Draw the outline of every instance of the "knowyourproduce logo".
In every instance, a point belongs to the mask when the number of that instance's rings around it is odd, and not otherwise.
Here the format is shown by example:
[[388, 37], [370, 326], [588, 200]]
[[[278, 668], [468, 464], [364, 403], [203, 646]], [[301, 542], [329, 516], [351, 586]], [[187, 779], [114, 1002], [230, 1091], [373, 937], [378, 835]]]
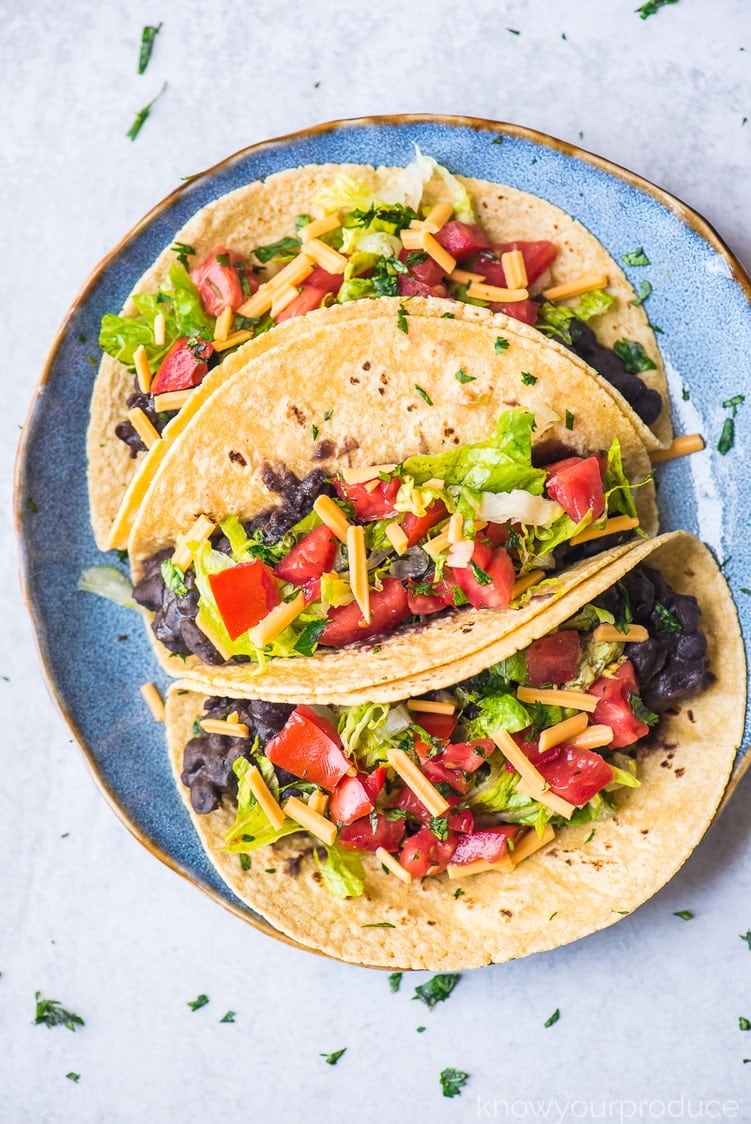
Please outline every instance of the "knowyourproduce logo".
[[683, 1120], [717, 1121], [741, 1119], [741, 1102], [729, 1099], [691, 1097], [682, 1094], [674, 1099], [644, 1099], [640, 1100], [603, 1098], [599, 1099], [495, 1099], [478, 1096], [476, 1100], [476, 1114], [478, 1119], [509, 1121], [544, 1121], [550, 1124], [566, 1124], [573, 1121], [585, 1122], [608, 1121], [622, 1123], [632, 1121]]

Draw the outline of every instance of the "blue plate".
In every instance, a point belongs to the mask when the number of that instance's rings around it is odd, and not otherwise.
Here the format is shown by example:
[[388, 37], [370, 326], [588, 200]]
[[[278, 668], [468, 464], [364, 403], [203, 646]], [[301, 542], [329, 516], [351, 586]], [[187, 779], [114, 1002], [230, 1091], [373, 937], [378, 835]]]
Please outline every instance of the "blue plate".
[[[16, 506], [25, 590], [51, 690], [106, 797], [127, 827], [151, 852], [250, 923], [280, 936], [228, 892], [205, 856], [177, 792], [168, 765], [161, 726], [154, 723], [138, 692], [146, 678], [163, 684], [139, 617], [75, 589], [82, 569], [102, 561], [89, 529], [85, 444], [92, 379], [91, 357], [99, 358], [97, 342], [101, 314], [120, 309], [136, 281], [196, 210], [232, 189], [286, 168], [312, 163], [343, 162], [407, 165], [414, 155], [414, 143], [455, 172], [508, 184], [545, 197], [580, 220], [620, 262], [623, 254], [644, 246], [651, 265], [625, 268], [636, 290], [645, 279], [654, 287], [647, 306], [668, 371], [676, 432], [702, 432], [707, 452], [663, 465], [657, 472], [663, 529], [684, 528], [701, 537], [714, 551], [735, 590], [744, 637], [751, 637], [751, 598], [737, 588], [751, 576], [751, 546], [740, 513], [751, 491], [751, 462], [743, 456], [750, 404], [738, 408], [735, 446], [724, 456], [717, 451], [718, 438], [733, 408], [722, 405], [744, 389], [738, 372], [739, 357], [751, 355], [751, 282], [736, 259], [705, 220], [676, 199], [633, 174], [570, 145], [520, 127], [468, 118], [412, 116], [336, 122], [245, 149], [180, 187], [144, 218], [97, 268], [72, 307], [53, 346], [28, 418], [17, 466]], [[738, 753], [732, 774], [735, 784], [751, 759], [745, 748]]]

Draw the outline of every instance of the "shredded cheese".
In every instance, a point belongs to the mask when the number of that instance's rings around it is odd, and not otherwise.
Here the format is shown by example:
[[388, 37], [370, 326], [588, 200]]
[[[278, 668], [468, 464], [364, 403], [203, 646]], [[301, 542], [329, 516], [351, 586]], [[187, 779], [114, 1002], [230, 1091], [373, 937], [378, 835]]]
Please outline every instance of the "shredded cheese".
[[245, 738], [249, 737], [249, 727], [244, 723], [240, 723], [236, 716], [235, 721], [228, 719], [224, 720], [207, 718], [201, 721], [200, 726], [206, 733], [237, 738]]
[[583, 732], [588, 726], [588, 716], [584, 711], [542, 730], [539, 737], [539, 748], [541, 753], [565, 742], [569, 742], [570, 738]]
[[615, 734], [611, 726], [596, 724], [590, 725], [581, 733], [569, 739], [569, 744], [577, 748], [594, 749], [600, 748], [610, 744], [613, 740]]
[[548, 791], [548, 786], [539, 770], [530, 762], [524, 753], [516, 744], [507, 730], [500, 728], [491, 734], [492, 739], [520, 776], [516, 790], [527, 795], [567, 818], [572, 814], [575, 806]]
[[603, 623], [596, 627], [593, 633], [593, 637], [596, 642], [605, 641], [609, 642], [640, 643], [649, 639], [649, 631], [643, 626], [630, 623], [625, 630], [619, 631], [614, 625]]
[[519, 863], [545, 846], [555, 838], [555, 831], [549, 823], [545, 825], [542, 836], [539, 836], [535, 830], [530, 830], [513, 849], [510, 853], [512, 861], [515, 867]]
[[429, 256], [433, 260], [439, 265], [444, 272], [449, 274], [456, 268], [456, 260], [447, 250], [442, 247], [433, 234], [426, 230], [423, 235], [422, 245], [424, 250]]
[[328, 233], [338, 228], [341, 224], [340, 214], [339, 210], [315, 220], [300, 228], [299, 235], [300, 239], [303, 244], [312, 239], [316, 239], [321, 235]]
[[699, 434], [677, 436], [666, 449], [650, 452], [650, 459], [653, 464], [702, 451], [705, 447], [704, 438]]
[[423, 544], [423, 550], [430, 555], [430, 557], [435, 558], [450, 546], [448, 534], [448, 527], [427, 542]]
[[457, 282], [461, 284], [469, 284], [475, 282], [480, 283], [484, 283], [484, 275], [469, 271], [459, 268], [455, 268], [449, 276], [449, 280]]
[[149, 449], [160, 440], [160, 435], [152, 423], [142, 409], [136, 406], [128, 410], [126, 414], [126, 418], [132, 425], [145, 445]]
[[235, 332], [223, 339], [213, 341], [214, 351], [220, 353], [245, 342], [253, 337], [253, 332], [248, 329], [243, 329]]
[[349, 525], [347, 532], [346, 542], [348, 553], [349, 579], [351, 588], [366, 624], [371, 622], [370, 595], [368, 578], [367, 559], [365, 548], [364, 527], [360, 525]]
[[225, 661], [232, 659], [232, 654], [228, 649], [212, 624], [205, 615], [202, 609], [199, 610], [195, 618], [195, 624], [216, 649]]
[[[437, 233], [446, 223], [450, 218], [453, 211], [453, 205], [448, 202], [435, 204], [430, 210], [421, 224], [423, 229], [433, 234]], [[419, 224], [419, 220], [413, 221], [410, 226]]]
[[165, 704], [154, 683], [148, 682], [143, 684], [140, 688], [141, 695], [151, 711], [153, 718], [158, 722], [163, 722], [165, 719]]
[[285, 284], [277, 289], [274, 294], [270, 310], [270, 315], [274, 319], [299, 296], [299, 292], [297, 288], [290, 284]]
[[435, 788], [418, 767], [403, 750], [396, 748], [390, 748], [387, 754], [387, 758], [390, 765], [433, 816], [441, 816], [447, 811], [449, 804], [439, 791]]
[[424, 230], [421, 228], [407, 228], [401, 231], [400, 237], [403, 245], [406, 250], [411, 251], [419, 250], [423, 249]]
[[398, 555], [403, 555], [408, 548], [408, 537], [399, 523], [395, 521], [387, 524], [385, 531], [386, 536]]
[[464, 526], [464, 516], [458, 511], [453, 513], [450, 517], [448, 525], [448, 539], [450, 544], [454, 544], [464, 540], [463, 532]]
[[226, 306], [219, 314], [216, 320], [214, 332], [214, 341], [220, 340], [224, 340], [229, 336], [233, 320], [233, 311], [231, 306]]
[[384, 847], [378, 847], [375, 852], [376, 858], [393, 874], [402, 881], [409, 884], [412, 880], [412, 874], [404, 868]]
[[194, 392], [195, 388], [192, 387], [181, 390], [165, 392], [154, 396], [153, 400], [154, 408], [157, 412], [166, 412], [181, 409], [183, 405], [187, 402]]
[[257, 648], [262, 648], [277, 636], [294, 620], [302, 613], [306, 606], [304, 594], [300, 592], [290, 601], [281, 603], [274, 608], [248, 632], [249, 639]]
[[342, 542], [346, 542], [348, 529], [351, 525], [342, 510], [340, 509], [330, 496], [320, 495], [315, 502], [312, 508], [321, 520], [335, 535]]
[[545, 577], [545, 571], [541, 570], [533, 570], [517, 579], [512, 588], [511, 600], [515, 600]]
[[517, 249], [501, 253], [501, 263], [506, 281], [510, 288], [519, 289], [526, 289], [528, 285], [528, 278], [526, 266], [522, 251]]
[[607, 273], [600, 273], [593, 271], [589, 271], [568, 282], [545, 289], [542, 294], [546, 300], [556, 301], [574, 297], [590, 291], [607, 288], [609, 278]]
[[448, 878], [452, 880], [490, 871], [510, 872], [515, 867], [509, 855], [503, 855], [497, 862], [490, 862], [483, 859], [479, 859], [463, 864], [450, 863], [446, 869]]
[[196, 518], [193, 524], [183, 536], [183, 540], [176, 548], [171, 558], [172, 564], [183, 572], [191, 565], [193, 558], [192, 550], [188, 544], [192, 543], [199, 545], [208, 539], [215, 529], [215, 525], [204, 513]]
[[278, 831], [283, 825], [285, 818], [285, 814], [269, 789], [262, 775], [256, 766], [252, 765], [246, 774], [248, 786], [255, 797], [259, 805], [274, 829]]
[[133, 354], [133, 362], [135, 367], [139, 388], [145, 395], [149, 393], [152, 381], [152, 374], [145, 348], [141, 343], [135, 350]]
[[446, 701], [423, 699], [411, 699], [406, 702], [407, 707], [410, 711], [446, 715], [453, 715], [456, 711], [456, 705], [450, 701]]
[[529, 295], [527, 288], [514, 289], [491, 285], [474, 281], [468, 285], [467, 293], [469, 297], [492, 302], [515, 303], [528, 299]]
[[602, 527], [589, 526], [570, 540], [571, 546], [577, 546], [589, 541], [602, 537], [632, 529], [639, 525], [639, 518], [623, 515], [609, 518]]
[[527, 687], [519, 686], [517, 690], [517, 698], [523, 703], [532, 703], [539, 702], [545, 705], [557, 706], [584, 711], [589, 713], [594, 712], [600, 700], [597, 696], [580, 691]]
[[346, 467], [341, 469], [341, 475], [345, 483], [354, 485], [368, 482], [371, 480], [377, 480], [381, 474], [388, 475], [392, 474], [397, 467], [395, 463], [366, 466]]
[[552, 811], [563, 816], [568, 819], [573, 813], [576, 806], [570, 803], [548, 790], [543, 779], [540, 774], [542, 789], [537, 782], [531, 782], [524, 778], [517, 783], [517, 791], [545, 805]]
[[157, 346], [164, 346], [166, 335], [166, 321], [163, 313], [159, 312], [155, 317], [153, 327], [154, 341]]
[[256, 318], [261, 316], [270, 310], [273, 299], [273, 290], [269, 288], [270, 282], [266, 282], [260, 286], [252, 296], [237, 309], [238, 313], [249, 318]]
[[292, 795], [282, 807], [285, 814], [329, 846], [333, 845], [337, 834], [337, 829], [335, 824], [311, 808], [298, 798]]
[[310, 795], [307, 802], [309, 807], [315, 812], [322, 816], [324, 815], [327, 809], [329, 801], [329, 795], [319, 789], [315, 789]]
[[302, 254], [311, 259], [324, 270], [332, 274], [343, 274], [348, 264], [348, 258], [317, 238], [312, 237], [302, 244]]

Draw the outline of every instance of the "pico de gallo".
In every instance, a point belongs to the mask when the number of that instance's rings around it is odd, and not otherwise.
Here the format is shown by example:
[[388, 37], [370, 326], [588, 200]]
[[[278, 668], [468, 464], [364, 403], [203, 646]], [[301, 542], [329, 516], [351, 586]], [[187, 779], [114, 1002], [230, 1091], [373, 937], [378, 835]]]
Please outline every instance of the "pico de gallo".
[[[200, 260], [191, 245], [175, 243], [176, 259], [159, 291], [134, 295], [135, 315], [126, 317], [107, 312], [102, 319], [99, 341], [103, 351], [136, 372], [135, 390], [127, 399], [128, 410], [141, 411], [155, 431], [160, 434], [186, 394], [199, 385], [210, 369], [239, 346], [286, 320], [326, 305], [376, 297], [433, 297], [483, 306], [531, 325], [575, 351], [615, 386], [647, 425], [661, 413], [661, 397], [637, 376], [656, 365], [637, 341], [618, 340], [613, 350], [600, 344], [587, 322], [608, 311], [615, 299], [606, 292], [607, 276], [582, 270], [581, 285], [550, 286], [550, 272], [558, 253], [555, 243], [545, 238], [492, 243], [482, 228], [468, 191], [450, 172], [421, 152], [404, 171], [401, 185], [386, 199], [375, 197], [367, 186], [340, 175], [317, 202], [318, 216], [298, 215], [290, 232], [272, 244], [257, 246], [247, 258], [226, 245], [216, 246]], [[117, 423], [115, 434], [129, 446], [132, 457], [146, 448], [143, 430], [131, 415]], [[424, 202], [426, 184], [437, 176], [442, 180], [446, 201], [433, 206]]]
[[662, 713], [708, 686], [707, 646], [696, 598], [675, 593], [656, 570], [639, 567], [553, 632], [485, 671], [450, 688], [396, 704], [367, 703], [351, 707], [319, 707], [216, 698], [209, 699], [184, 750], [182, 778], [197, 814], [209, 814], [224, 800], [236, 803], [236, 819], [226, 836], [226, 849], [244, 855], [306, 829], [324, 885], [338, 897], [357, 896], [365, 890], [362, 855], [375, 853], [386, 869], [406, 882], [446, 872], [453, 878], [493, 869], [508, 869], [552, 838], [556, 826], [600, 821], [613, 815], [625, 788], [638, 786], [636, 750], [648, 751], [647, 737]]
[[156, 613], [151, 624], [157, 638], [175, 655], [195, 654], [207, 663], [250, 660], [259, 663], [276, 656], [309, 656], [320, 647], [336, 647], [381, 637], [406, 624], [464, 608], [504, 610], [514, 606], [563, 562], [584, 538], [598, 550], [634, 533], [638, 523], [632, 488], [624, 474], [618, 441], [587, 456], [568, 456], [542, 467], [532, 462], [533, 413], [519, 407], [502, 413], [489, 440], [432, 455], [415, 455], [398, 464], [345, 469], [331, 477], [318, 469], [302, 482], [287, 471], [270, 469], [266, 483], [284, 495], [283, 502], [245, 524], [232, 515], [215, 525], [203, 515], [171, 547], [148, 560], [134, 589], [135, 601]]

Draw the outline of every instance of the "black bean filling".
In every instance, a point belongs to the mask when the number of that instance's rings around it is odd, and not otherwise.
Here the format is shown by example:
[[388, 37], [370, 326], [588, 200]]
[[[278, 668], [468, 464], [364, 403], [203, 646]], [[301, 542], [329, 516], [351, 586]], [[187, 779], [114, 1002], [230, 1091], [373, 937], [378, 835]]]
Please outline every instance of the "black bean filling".
[[629, 604], [632, 623], [646, 626], [651, 637], [645, 642], [626, 644], [625, 655], [633, 664], [641, 699], [649, 711], [660, 714], [682, 701], [707, 689], [713, 678], [708, 669], [707, 639], [699, 624], [700, 610], [695, 597], [675, 592], [665, 581], [660, 573], [644, 565], [629, 573], [594, 603], [612, 612], [617, 620], [624, 620], [624, 607]]
[[[152, 395], [144, 393], [140, 388], [136, 378], [134, 392], [129, 395], [126, 400], [127, 409], [137, 407], [141, 409], [160, 435], [167, 423], [176, 415], [177, 411], [157, 412], [154, 408], [154, 400]], [[115, 435], [129, 447], [131, 458], [135, 458], [138, 453], [146, 450], [146, 446], [130, 421], [125, 419], [115, 425]]]
[[[136, 602], [155, 613], [151, 626], [157, 639], [173, 654], [183, 657], [193, 654], [208, 664], [218, 664], [226, 662], [195, 623], [199, 593], [192, 568], [185, 573], [184, 582], [187, 593], [177, 594], [165, 584], [160, 567], [173, 553], [168, 547], [145, 562], [143, 575], [134, 588], [133, 595]], [[316, 469], [301, 480], [285, 466], [263, 466], [262, 478], [267, 488], [281, 496], [281, 504], [262, 512], [243, 527], [249, 536], [259, 532], [265, 544], [272, 545], [311, 511], [316, 498], [321, 494], [334, 495], [335, 491], [323, 469]], [[225, 553], [230, 553], [229, 542], [220, 531], [211, 537], [212, 548]], [[231, 662], [246, 662], [249, 657], [236, 655]]]
[[574, 319], [570, 322], [569, 329], [571, 343], [565, 345], [592, 367], [617, 390], [646, 425], [651, 425], [658, 417], [662, 408], [662, 399], [657, 391], [646, 386], [639, 376], [628, 371], [614, 351], [600, 344], [591, 328], [584, 322]]

